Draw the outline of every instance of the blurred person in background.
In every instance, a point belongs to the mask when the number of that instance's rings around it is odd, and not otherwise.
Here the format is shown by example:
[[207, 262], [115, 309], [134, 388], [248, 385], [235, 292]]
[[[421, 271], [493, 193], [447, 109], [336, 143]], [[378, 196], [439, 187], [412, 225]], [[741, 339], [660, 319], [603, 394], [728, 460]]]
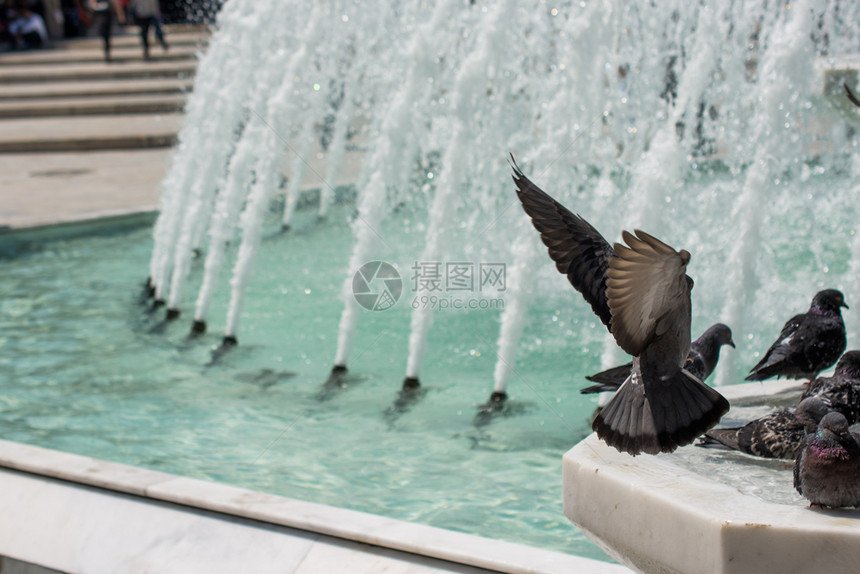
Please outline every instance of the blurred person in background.
[[105, 59], [106, 63], [111, 61], [111, 34], [114, 17], [121, 24], [125, 24], [125, 15], [120, 0], [89, 0], [89, 6], [94, 14], [99, 26], [99, 33], [103, 40]]
[[163, 30], [161, 24], [161, 14], [158, 0], [132, 0], [129, 4], [130, 11], [135, 23], [140, 27], [140, 32], [143, 51], [143, 57], [145, 61], [150, 61], [149, 44], [149, 30], [152, 26], [156, 38], [160, 43], [165, 52], [169, 47], [165, 39]]
[[49, 42], [48, 35], [44, 20], [39, 14], [33, 11], [27, 3], [21, 1], [15, 5], [15, 15], [8, 26], [8, 32], [12, 39], [12, 49], [31, 49], [46, 46]]

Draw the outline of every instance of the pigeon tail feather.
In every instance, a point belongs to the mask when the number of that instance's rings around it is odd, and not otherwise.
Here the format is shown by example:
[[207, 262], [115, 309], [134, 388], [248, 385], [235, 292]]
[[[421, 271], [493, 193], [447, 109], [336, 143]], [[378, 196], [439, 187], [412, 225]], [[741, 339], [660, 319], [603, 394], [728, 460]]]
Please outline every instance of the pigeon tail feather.
[[605, 392], [615, 392], [619, 389], [620, 385], [616, 383], [608, 382], [597, 382], [596, 384], [583, 388], [580, 391], [581, 394], [593, 394]]
[[702, 446], [708, 448], [719, 448], [735, 450], [742, 450], [739, 443], [739, 436], [740, 426], [733, 428], [710, 429], [700, 439], [696, 446]]
[[[707, 433], [699, 437], [695, 445], [699, 447], [721, 450], [739, 450], [737, 443], [737, 433], [738, 429], [710, 429]], [[725, 433], [720, 431], [730, 431]]]
[[[785, 345], [781, 346], [775, 344], [755, 366], [750, 371], [744, 380], [753, 381], [760, 381], [775, 377], [779, 378], [786, 375], [785, 371], [792, 368], [788, 353], [788, 349]], [[801, 370], [797, 368], [793, 370]]]
[[763, 381], [773, 377], [781, 378], [779, 373], [771, 373], [767, 371], [762, 370], [758, 370], [750, 373], [746, 376], [744, 380], [749, 381]]
[[[605, 383], [609, 388], [603, 390], [616, 391], [625, 381], [630, 375], [632, 368], [632, 363], [626, 363], [626, 364], [614, 367], [600, 372], [596, 374], [584, 377], [588, 380], [597, 383]], [[596, 388], [598, 385], [594, 385]]]
[[707, 386], [682, 368], [667, 380], [642, 383], [634, 366], [634, 372], [594, 421], [592, 428], [604, 442], [622, 452], [626, 452], [634, 456], [642, 452], [653, 454], [673, 451], [679, 447], [692, 443], [694, 439], [715, 425], [729, 409], [729, 402], [715, 390]]

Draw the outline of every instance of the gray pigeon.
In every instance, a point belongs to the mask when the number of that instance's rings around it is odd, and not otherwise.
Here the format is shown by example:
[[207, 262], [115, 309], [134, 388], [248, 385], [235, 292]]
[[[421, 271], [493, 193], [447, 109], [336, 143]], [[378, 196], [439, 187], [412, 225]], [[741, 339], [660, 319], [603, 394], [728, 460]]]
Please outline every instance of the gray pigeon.
[[850, 432], [848, 422], [841, 413], [831, 412], [823, 417], [815, 433], [807, 434], [805, 441], [805, 445], [795, 462], [794, 471], [794, 487], [802, 496], [810, 501], [811, 506], [818, 506], [836, 508], [860, 505], [860, 435]]
[[851, 425], [860, 421], [860, 351], [855, 350], [844, 353], [837, 363], [834, 374], [830, 377], [819, 377], [810, 382], [802, 394], [801, 399], [814, 396], [822, 398], [830, 403], [831, 409], [842, 413]]
[[623, 232], [622, 236], [627, 245], [610, 245], [587, 221], [572, 213], [531, 182], [512, 159], [513, 177], [522, 206], [540, 235], [558, 269], [584, 297], [624, 351], [634, 357], [631, 374], [604, 409], [595, 418], [592, 427], [600, 438], [617, 450], [631, 454], [669, 452], [689, 443], [717, 423], [730, 404], [723, 396], [683, 368], [690, 349], [691, 297], [692, 279], [685, 274], [690, 255], [686, 250], [678, 251], [643, 231]]
[[697, 441], [697, 446], [712, 448], [726, 448], [765, 458], [796, 459], [800, 452], [806, 435], [815, 431], [819, 422], [830, 410], [829, 406], [822, 400], [816, 397], [809, 397], [793, 408], [784, 408], [747, 423], [743, 427], [725, 428], [715, 428], [708, 431]]
[[857, 98], [848, 87], [847, 83], [843, 83], [843, 86], [846, 92], [847, 97], [852, 104], [857, 107], [860, 107], [860, 99]]
[[786, 322], [777, 339], [767, 351], [762, 359], [749, 373], [745, 380], [756, 381], [777, 377], [800, 378], [815, 378], [818, 373], [834, 364], [846, 348], [845, 329], [841, 314], [841, 307], [848, 308], [840, 291], [829, 289], [821, 291], [815, 295], [808, 312], [794, 316]]
[[[691, 343], [691, 347], [684, 367], [692, 374], [704, 382], [713, 372], [719, 360], [720, 349], [724, 345], [735, 347], [730, 328], [722, 323], [717, 323], [709, 328], [697, 339]], [[630, 362], [584, 378], [598, 384], [584, 388], [580, 391], [583, 395], [602, 392], [615, 392], [629, 376], [632, 368], [632, 362]]]

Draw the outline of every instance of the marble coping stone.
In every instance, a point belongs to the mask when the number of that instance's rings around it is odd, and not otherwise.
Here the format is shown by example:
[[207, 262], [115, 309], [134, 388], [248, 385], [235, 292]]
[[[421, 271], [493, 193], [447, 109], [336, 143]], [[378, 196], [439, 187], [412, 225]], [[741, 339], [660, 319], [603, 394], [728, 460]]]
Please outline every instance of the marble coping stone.
[[203, 481], [13, 442], [0, 440], [0, 466], [31, 474], [138, 496], [144, 498], [310, 532], [495, 571], [513, 574], [552, 574], [556, 573], [621, 574], [629, 571], [625, 567], [557, 552], [475, 536], [359, 512], [262, 493], [227, 485]]
[[[592, 434], [564, 455], [563, 468], [564, 507], [566, 516], [609, 554], [637, 571], [651, 573], [733, 574], [778, 572], [782, 574], [825, 572], [829, 574], [856, 573], [860, 562], [860, 510], [813, 510], [798, 495], [792, 503], [777, 503], [755, 495], [742, 492], [729, 481], [717, 481], [711, 473], [715, 469], [702, 467], [701, 473], [680, 461], [685, 460], [680, 453], [697, 447], [685, 447], [670, 455], [642, 455], [633, 457], [608, 446]], [[796, 399], [800, 389], [798, 381], [754, 383], [720, 388], [733, 404], [761, 399], [763, 394], [792, 396]], [[782, 489], [791, 497], [791, 475], [788, 462], [781, 470], [780, 479], [764, 489]]]

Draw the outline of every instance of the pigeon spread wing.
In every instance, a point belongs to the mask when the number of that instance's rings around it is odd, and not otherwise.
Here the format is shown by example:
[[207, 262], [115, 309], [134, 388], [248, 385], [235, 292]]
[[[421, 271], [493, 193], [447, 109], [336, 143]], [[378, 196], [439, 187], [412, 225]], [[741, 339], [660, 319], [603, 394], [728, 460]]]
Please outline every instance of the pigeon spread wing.
[[690, 255], [685, 251], [678, 252], [648, 234], [638, 231], [635, 236], [625, 232], [624, 238], [629, 246], [617, 245], [613, 248], [588, 222], [567, 210], [530, 181], [511, 158], [518, 197], [559, 270], [583, 296], [623, 349], [635, 357], [631, 375], [594, 421], [592, 427], [603, 441], [620, 451], [631, 454], [669, 452], [687, 444], [716, 424], [730, 406], [721, 395], [681, 368], [690, 348], [691, 279], [684, 274]]
[[654, 337], [662, 335], [672, 329], [680, 333], [686, 331], [689, 338], [690, 307], [690, 286], [685, 271], [691, 255], [685, 250], [678, 252], [671, 247], [643, 231], [636, 230], [634, 235], [625, 231], [622, 236], [629, 247], [616, 243], [614, 249], [616, 256], [610, 259], [606, 293], [611, 313], [611, 330], [619, 346], [630, 355], [638, 356]]
[[606, 278], [610, 260], [614, 254], [612, 247], [588, 222], [571, 212], [543, 191], [527, 178], [512, 159], [514, 172], [513, 179], [517, 187], [517, 194], [525, 211], [531, 219], [559, 272], [566, 275], [575, 289], [579, 291], [605, 325], [609, 327], [611, 319], [610, 309], [606, 295]]

